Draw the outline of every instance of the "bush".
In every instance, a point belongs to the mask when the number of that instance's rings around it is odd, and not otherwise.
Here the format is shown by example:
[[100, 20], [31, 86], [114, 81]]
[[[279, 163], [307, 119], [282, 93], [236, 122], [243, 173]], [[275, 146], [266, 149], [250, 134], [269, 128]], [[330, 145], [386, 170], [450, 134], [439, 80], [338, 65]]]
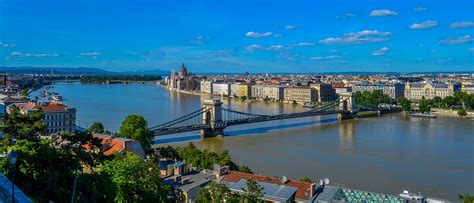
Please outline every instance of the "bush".
[[465, 109], [461, 109], [457, 111], [457, 114], [460, 116], [467, 116], [467, 111]]

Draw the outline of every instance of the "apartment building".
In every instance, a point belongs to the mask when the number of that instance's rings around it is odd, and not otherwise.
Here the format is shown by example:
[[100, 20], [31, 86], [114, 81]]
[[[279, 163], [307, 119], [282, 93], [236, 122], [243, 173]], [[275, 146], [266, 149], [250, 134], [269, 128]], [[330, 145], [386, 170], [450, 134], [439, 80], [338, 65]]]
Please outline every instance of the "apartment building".
[[290, 101], [290, 102], [294, 101], [302, 104], [312, 102], [316, 102], [318, 101], [317, 94], [317, 90], [313, 88], [307, 87], [289, 87], [284, 89], [284, 100], [286, 101]]

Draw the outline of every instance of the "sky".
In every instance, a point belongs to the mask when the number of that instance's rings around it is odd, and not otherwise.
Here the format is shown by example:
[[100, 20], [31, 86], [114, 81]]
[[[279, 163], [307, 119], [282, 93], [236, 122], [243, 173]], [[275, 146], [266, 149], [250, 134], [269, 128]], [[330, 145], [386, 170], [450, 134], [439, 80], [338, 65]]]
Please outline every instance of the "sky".
[[160, 0], [99, 1], [83, 0], [0, 0], [0, 66], [83, 67], [92, 67], [115, 71], [160, 69], [165, 70], [178, 69], [184, 62], [191, 72], [256, 72], [260, 73], [285, 72], [345, 72], [349, 71], [382, 72], [474, 71], [474, 0], [452, 1], [335, 0], [331, 1], [301, 0], [237, 0], [233, 1], [215, 0], [190, 1]]

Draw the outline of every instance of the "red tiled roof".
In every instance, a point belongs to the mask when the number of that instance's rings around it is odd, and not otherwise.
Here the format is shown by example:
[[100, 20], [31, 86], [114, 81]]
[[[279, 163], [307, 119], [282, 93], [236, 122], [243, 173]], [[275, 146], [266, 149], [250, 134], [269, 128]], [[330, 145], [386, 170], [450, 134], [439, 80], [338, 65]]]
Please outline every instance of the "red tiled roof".
[[[227, 182], [237, 182], [241, 180], [242, 179], [253, 179], [260, 182], [264, 182], [268, 183], [277, 184], [281, 185], [282, 184], [279, 178], [277, 177], [270, 177], [251, 174], [232, 171], [231, 171], [226, 175], [224, 176], [223, 180]], [[297, 188], [296, 197], [298, 199], [302, 199], [309, 200], [311, 197], [311, 191], [312, 183], [302, 182], [301, 181], [289, 180], [283, 185], [288, 186], [289, 186]]]
[[[101, 140], [101, 146], [102, 144], [101, 152], [105, 155], [107, 156], [112, 154], [116, 152], [119, 153], [123, 152], [123, 151], [125, 148], [125, 142], [122, 140], [116, 139], [102, 135], [93, 134], [93, 137], [97, 138]], [[85, 149], [89, 149], [91, 148], [90, 144], [86, 144], [82, 145]]]
[[41, 109], [45, 112], [60, 111], [64, 111], [66, 110], [68, 106], [54, 102], [50, 102], [45, 105], [40, 105], [36, 103], [28, 103], [21, 105], [20, 109], [21, 108], [25, 110], [36, 110]]
[[332, 83], [332, 88], [343, 87], [344, 87], [347, 85], [343, 83], [334, 83], [333, 85]]

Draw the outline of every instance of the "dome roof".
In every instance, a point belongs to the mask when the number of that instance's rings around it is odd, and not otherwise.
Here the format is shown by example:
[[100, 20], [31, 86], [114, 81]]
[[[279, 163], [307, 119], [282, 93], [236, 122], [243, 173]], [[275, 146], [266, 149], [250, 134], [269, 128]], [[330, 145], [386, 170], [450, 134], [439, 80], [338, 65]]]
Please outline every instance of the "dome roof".
[[187, 74], [187, 70], [184, 64], [185, 63], [183, 63], [179, 71], [180, 76], [181, 75], [183, 75]]

